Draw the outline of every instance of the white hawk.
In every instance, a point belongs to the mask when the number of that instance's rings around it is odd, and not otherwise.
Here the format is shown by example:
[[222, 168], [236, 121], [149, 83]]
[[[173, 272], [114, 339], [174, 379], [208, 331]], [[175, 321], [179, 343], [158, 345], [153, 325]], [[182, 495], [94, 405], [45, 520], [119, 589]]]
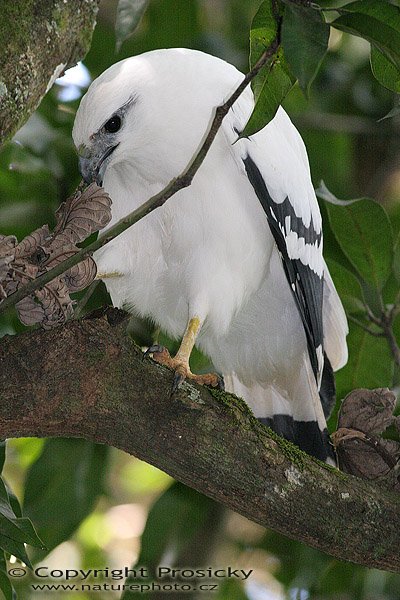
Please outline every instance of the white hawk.
[[[124, 306], [142, 316], [149, 317], [173, 338], [184, 338], [174, 359], [164, 349], [153, 347], [155, 359], [174, 367], [177, 382], [187, 376], [201, 383], [219, 384], [215, 374], [194, 376], [189, 370], [189, 357], [195, 343], [224, 377], [226, 388], [244, 398], [258, 418], [309, 453], [325, 461], [331, 454], [325, 419], [334, 395], [333, 372], [347, 363], [347, 320], [323, 257], [321, 216], [311, 180], [306, 150], [301, 137], [282, 108], [265, 128], [249, 138], [237, 140], [255, 106], [252, 92], [249, 86], [227, 114], [208, 154], [190, 186], [178, 192], [163, 205], [95, 253], [95, 260], [115, 306]], [[209, 125], [213, 109], [229, 97], [244, 76], [230, 64], [201, 52], [184, 49], [169, 49], [150, 52], [115, 63], [93, 82], [81, 102], [74, 124], [73, 139], [80, 155], [80, 167], [84, 179], [101, 183], [113, 200], [111, 225], [131, 212], [183, 171], [191, 157], [196, 153]]]

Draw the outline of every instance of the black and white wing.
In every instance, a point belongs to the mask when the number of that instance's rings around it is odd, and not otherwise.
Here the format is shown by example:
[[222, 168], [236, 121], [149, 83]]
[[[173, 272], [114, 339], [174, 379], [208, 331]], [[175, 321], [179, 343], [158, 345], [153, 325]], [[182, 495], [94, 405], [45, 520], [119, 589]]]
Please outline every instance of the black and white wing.
[[294, 296], [302, 321], [306, 335], [309, 355], [312, 368], [318, 383], [323, 365], [323, 327], [322, 320], [323, 298], [323, 287], [322, 232], [315, 229], [313, 221], [307, 226], [299, 215], [297, 216], [288, 196], [281, 202], [275, 202], [270, 193], [259, 169], [251, 156], [247, 155], [244, 160], [247, 175], [264, 210], [283, 263], [284, 270]]
[[[280, 108], [275, 119], [259, 135], [268, 135], [268, 145], [256, 143], [256, 135], [248, 141], [246, 154], [242, 156], [247, 176], [263, 208], [282, 260], [283, 268], [292, 291], [305, 331], [310, 361], [317, 384], [319, 389], [323, 372], [324, 358], [323, 307], [325, 265], [322, 255], [322, 232], [319, 208], [311, 182], [305, 149], [300, 137], [284, 111]], [[267, 146], [268, 157], [264, 150]], [[261, 155], [260, 148], [264, 149]]]

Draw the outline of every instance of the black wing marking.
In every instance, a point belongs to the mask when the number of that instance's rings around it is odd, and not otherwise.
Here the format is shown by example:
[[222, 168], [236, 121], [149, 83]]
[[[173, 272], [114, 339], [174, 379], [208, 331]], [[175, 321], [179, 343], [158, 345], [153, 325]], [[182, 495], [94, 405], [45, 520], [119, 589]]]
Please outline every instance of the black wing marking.
[[320, 361], [323, 354], [323, 334], [322, 313], [323, 291], [323, 274], [319, 275], [310, 266], [303, 264], [299, 258], [290, 258], [286, 241], [288, 225], [291, 232], [296, 233], [299, 239], [303, 238], [305, 244], [316, 245], [321, 243], [321, 232], [315, 232], [312, 220], [308, 228], [304, 223], [301, 218], [296, 215], [288, 197], [281, 203], [275, 202], [270, 195], [261, 173], [254, 161], [248, 154], [243, 160], [248, 178], [266, 214], [269, 225], [282, 259], [283, 266], [300, 314], [306, 335], [309, 356], [315, 377], [318, 383], [321, 366]]
[[331, 414], [335, 404], [336, 396], [336, 388], [335, 383], [334, 374], [329, 358], [324, 351], [324, 364], [322, 373], [320, 389], [319, 390], [319, 394], [324, 413], [326, 419], [328, 419]]
[[261, 423], [270, 428], [282, 437], [296, 444], [299, 448], [322, 461], [326, 461], [328, 457], [335, 461], [335, 454], [326, 428], [321, 431], [316, 421], [296, 421], [292, 416], [285, 414], [277, 414], [272, 417], [258, 419]]

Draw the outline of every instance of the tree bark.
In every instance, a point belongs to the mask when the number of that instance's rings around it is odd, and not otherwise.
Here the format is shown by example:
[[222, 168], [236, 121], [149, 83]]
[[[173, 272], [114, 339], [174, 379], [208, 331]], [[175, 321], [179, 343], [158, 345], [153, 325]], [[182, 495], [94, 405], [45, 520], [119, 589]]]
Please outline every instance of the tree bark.
[[84, 57], [90, 46], [99, 0], [0, 0], [0, 38], [1, 42], [0, 65], [0, 144], [11, 137], [37, 107], [47, 90], [58, 76], [67, 68], [75, 64]]
[[313, 459], [259, 424], [243, 401], [227, 393], [213, 391], [185, 382], [177, 394], [170, 398], [172, 372], [144, 357], [126, 332], [126, 314], [110, 309], [104, 316], [69, 322], [61, 328], [50, 331], [30, 331], [15, 337], [5, 336], [0, 347], [0, 437], [47, 436], [65, 436], [80, 437], [117, 447], [160, 468], [172, 476], [256, 522], [326, 552], [339, 559], [400, 573], [400, 496], [386, 491], [374, 484], [344, 474]]

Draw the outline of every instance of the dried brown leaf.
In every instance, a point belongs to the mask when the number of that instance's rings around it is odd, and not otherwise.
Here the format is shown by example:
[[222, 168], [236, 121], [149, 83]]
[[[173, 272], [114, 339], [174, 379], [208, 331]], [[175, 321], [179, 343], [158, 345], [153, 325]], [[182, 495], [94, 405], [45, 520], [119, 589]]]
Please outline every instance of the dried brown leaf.
[[1, 297], [4, 298], [12, 294], [20, 287], [26, 284], [31, 280], [36, 278], [38, 270], [38, 266], [25, 262], [11, 262], [8, 271], [1, 282], [2, 286]]
[[396, 429], [399, 434], [400, 432], [400, 416], [396, 416], [395, 418], [394, 416], [394, 424]]
[[89, 257], [73, 267], [64, 274], [66, 284], [70, 292], [77, 292], [82, 290], [88, 286], [95, 278], [97, 271], [96, 264], [93, 259]]
[[10, 265], [14, 259], [15, 247], [18, 239], [14, 236], [8, 236], [0, 235], [0, 282], [3, 282], [10, 270]]
[[19, 286], [19, 282], [14, 279], [7, 278], [3, 283], [4, 291], [7, 297], [13, 293], [17, 290]]
[[0, 282], [3, 282], [8, 274], [11, 268], [11, 264], [13, 260], [13, 256], [11, 255], [9, 256], [0, 257]]
[[[64, 261], [78, 252], [77, 244], [106, 225], [111, 219], [111, 200], [104, 190], [94, 183], [82, 192], [79, 188], [74, 195], [61, 205], [57, 212], [57, 226], [51, 235], [47, 224], [27, 236], [19, 243], [15, 237], [0, 235], [0, 301], [14, 292], [20, 287]], [[27, 325], [41, 324], [46, 329], [63, 323], [73, 315], [73, 304], [69, 293], [82, 290], [92, 282], [96, 274], [96, 266], [92, 258], [88, 258], [18, 303], [16, 307], [21, 321]]]
[[60, 207], [56, 213], [57, 219], [57, 224], [52, 237], [62, 235], [65, 240], [75, 244], [83, 241], [93, 233], [98, 231], [107, 225], [111, 219], [111, 200], [107, 193], [100, 187], [93, 183], [82, 192], [78, 191], [64, 203]]
[[365, 433], [374, 434], [381, 434], [393, 421], [393, 413], [396, 403], [396, 398], [394, 394], [386, 388], [379, 388], [374, 390], [362, 389], [355, 390], [348, 395], [343, 402], [340, 411], [338, 422], [338, 428], [344, 427], [357, 429]]
[[[45, 286], [22, 300], [15, 305], [21, 322], [29, 326], [37, 324], [41, 324], [43, 328], [48, 329], [63, 323], [73, 315], [73, 310], [72, 301], [69, 295], [69, 291], [62, 276], [51, 281]], [[21, 278], [21, 283], [13, 281], [11, 282], [23, 285], [25, 282]], [[29, 265], [32, 267], [38, 268], [33, 265]]]
[[48, 225], [44, 225], [33, 232], [27, 236], [16, 246], [15, 251], [15, 257], [19, 259], [31, 257], [33, 255], [38, 251], [39, 247], [43, 247], [50, 236], [49, 228]]
[[53, 280], [43, 288], [36, 291], [36, 297], [44, 311], [44, 316], [41, 322], [43, 328], [48, 329], [63, 323], [69, 318], [73, 316], [73, 307], [69, 292], [62, 276], [54, 280]]
[[45, 312], [41, 304], [32, 296], [27, 296], [20, 301], [16, 305], [16, 309], [18, 313], [19, 318], [23, 324], [28, 326], [32, 326], [42, 322], [45, 317]]
[[9, 256], [10, 254], [14, 254], [13, 250], [15, 247], [17, 243], [17, 239], [15, 236], [11, 235], [6, 236], [0, 234], [0, 257]]
[[13, 266], [13, 279], [21, 283], [25, 284], [30, 280], [34, 279], [38, 276], [39, 268], [37, 265], [28, 262], [22, 261], [24, 262], [15, 262]]
[[370, 480], [380, 479], [384, 477], [388, 477], [390, 473], [395, 467], [400, 457], [400, 446], [395, 440], [385, 440], [381, 438], [376, 438], [353, 436], [341, 441], [336, 448], [341, 469], [348, 473]]
[[78, 248], [70, 242], [69, 243], [65, 243], [64, 239], [60, 239], [62, 236], [57, 236], [50, 244], [46, 249], [47, 255], [41, 264], [41, 268], [47, 271], [54, 267], [68, 258], [72, 256], [78, 252]]
[[400, 444], [397, 440], [384, 439], [379, 435], [391, 425], [398, 423], [398, 418], [392, 415], [396, 404], [396, 398], [392, 392], [386, 388], [372, 390], [362, 389], [354, 390], [343, 401], [338, 420], [338, 430], [331, 436], [338, 456], [340, 468], [346, 472], [360, 477], [372, 480], [383, 480], [391, 487], [400, 491], [400, 484], [397, 469], [400, 458]]

